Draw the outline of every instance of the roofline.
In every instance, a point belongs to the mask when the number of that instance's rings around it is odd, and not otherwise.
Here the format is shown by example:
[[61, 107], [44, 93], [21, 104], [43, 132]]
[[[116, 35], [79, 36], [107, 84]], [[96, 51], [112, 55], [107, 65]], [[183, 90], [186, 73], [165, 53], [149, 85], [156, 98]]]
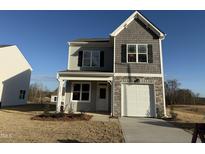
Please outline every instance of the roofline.
[[5, 48], [9, 47], [7, 48], [11, 47], [15, 47], [18, 51], [22, 57], [23, 57], [27, 64], [30, 70], [33, 71], [33, 70], [30, 64], [26, 58], [18, 47], [17, 45], [7, 45], [9, 46], [0, 47], [1, 48]]
[[12, 46], [16, 46], [12, 44], [10, 45], [0, 45], [0, 48], [11, 47]]
[[87, 44], [89, 42], [67, 42], [69, 46], [71, 43], [76, 44]]
[[118, 32], [120, 32], [129, 24], [135, 19], [135, 17], [139, 15], [142, 19], [146, 21], [150, 26], [158, 32], [161, 39], [165, 39], [163, 38], [167, 35], [166, 34], [162, 32], [154, 25], [145, 17], [140, 13], [137, 11], [136, 11], [130, 15], [126, 20], [111, 33], [110, 36], [114, 37], [120, 33]]
[[84, 72], [59, 72], [56, 74], [61, 75], [70, 75], [68, 74], [72, 75], [70, 74], [75, 75], [85, 75], [90, 76], [88, 75], [102, 76], [112, 76], [115, 74], [112, 72], [90, 72], [86, 71]]
[[28, 65], [30, 70], [33, 71], [33, 69], [30, 64], [26, 58], [22, 53], [20, 49], [19, 49], [17, 45], [12, 45], [14, 46], [18, 49], [22, 57], [24, 58]]
[[84, 41], [80, 42], [76, 42], [78, 41], [74, 42], [70, 41], [72, 42], [67, 42], [69, 46], [72, 44], [82, 44], [95, 43], [99, 43], [99, 44], [102, 43], [109, 43], [109, 41], [100, 42], [96, 41], [96, 42], [95, 41], [89, 42]]

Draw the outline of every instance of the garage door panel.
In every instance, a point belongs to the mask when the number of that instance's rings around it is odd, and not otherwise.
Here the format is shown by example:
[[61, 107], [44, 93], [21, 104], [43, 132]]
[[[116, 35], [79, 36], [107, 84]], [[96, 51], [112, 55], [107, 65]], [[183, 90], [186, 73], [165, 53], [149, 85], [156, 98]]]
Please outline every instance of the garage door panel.
[[123, 112], [124, 116], [134, 116], [145, 117], [149, 117], [154, 116], [154, 101], [153, 97], [154, 97], [153, 93], [153, 89], [151, 85], [141, 85], [131, 84], [127, 84], [121, 87], [123, 87]]

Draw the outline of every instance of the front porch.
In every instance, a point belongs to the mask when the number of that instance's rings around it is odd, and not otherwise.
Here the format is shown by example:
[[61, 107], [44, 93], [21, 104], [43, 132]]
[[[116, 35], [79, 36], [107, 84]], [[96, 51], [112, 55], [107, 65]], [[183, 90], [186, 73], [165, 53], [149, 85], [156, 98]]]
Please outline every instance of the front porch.
[[[59, 112], [66, 112], [64, 113], [73, 112], [86, 112], [101, 113], [112, 114], [112, 104], [113, 97], [112, 92], [113, 84], [112, 86], [113, 77], [113, 73], [107, 72], [91, 72], [69, 71], [62, 71], [64, 72], [59, 72], [57, 77], [59, 82], [58, 97], [58, 99], [56, 107], [56, 111]], [[65, 97], [65, 101], [62, 100], [62, 96], [64, 92]]]

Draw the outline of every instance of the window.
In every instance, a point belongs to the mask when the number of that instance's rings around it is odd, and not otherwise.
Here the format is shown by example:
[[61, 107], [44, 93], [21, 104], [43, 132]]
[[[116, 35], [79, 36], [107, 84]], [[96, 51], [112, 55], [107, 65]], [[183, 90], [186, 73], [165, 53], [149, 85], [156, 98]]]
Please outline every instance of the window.
[[130, 63], [147, 63], [148, 59], [148, 48], [146, 44], [145, 45], [141, 44], [128, 44], [127, 47], [127, 62]]
[[128, 45], [128, 62], [136, 62], [136, 54], [137, 56], [136, 49], [136, 45]]
[[54, 98], [54, 102], [57, 102], [58, 101], [58, 97], [56, 95]]
[[138, 45], [138, 62], [145, 62], [146, 64], [147, 60], [147, 54], [148, 52], [147, 45]]
[[19, 99], [23, 99], [21, 100], [25, 99], [25, 95], [26, 91], [24, 90], [20, 90]]
[[86, 67], [99, 67], [100, 65], [100, 51], [84, 51], [83, 54], [83, 66]]
[[99, 67], [100, 63], [100, 52], [96, 51], [94, 52], [92, 52], [92, 66], [95, 67]]
[[106, 99], [106, 88], [100, 88], [100, 99]]
[[71, 99], [76, 100], [80, 100], [81, 84], [74, 84], [73, 87], [73, 98]]
[[90, 84], [84, 83], [75, 83], [73, 84], [72, 99], [74, 101], [89, 101], [90, 99]]

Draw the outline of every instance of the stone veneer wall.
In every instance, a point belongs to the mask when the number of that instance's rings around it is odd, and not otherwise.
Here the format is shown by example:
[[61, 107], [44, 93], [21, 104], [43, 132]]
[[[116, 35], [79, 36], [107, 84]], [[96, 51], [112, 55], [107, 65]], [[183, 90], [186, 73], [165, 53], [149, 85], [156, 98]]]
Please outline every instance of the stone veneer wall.
[[163, 91], [162, 78], [160, 77], [134, 77], [120, 76], [116, 76], [114, 79], [115, 86], [114, 87], [114, 94], [113, 111], [113, 115], [116, 116], [121, 116], [121, 83], [126, 82], [126, 83], [130, 82], [132, 83], [136, 81], [136, 79], [139, 80], [135, 83], [144, 84], [154, 84], [155, 95], [156, 105], [156, 111], [158, 115], [157, 116], [162, 116], [164, 115], [159, 115], [164, 113], [163, 95]]

